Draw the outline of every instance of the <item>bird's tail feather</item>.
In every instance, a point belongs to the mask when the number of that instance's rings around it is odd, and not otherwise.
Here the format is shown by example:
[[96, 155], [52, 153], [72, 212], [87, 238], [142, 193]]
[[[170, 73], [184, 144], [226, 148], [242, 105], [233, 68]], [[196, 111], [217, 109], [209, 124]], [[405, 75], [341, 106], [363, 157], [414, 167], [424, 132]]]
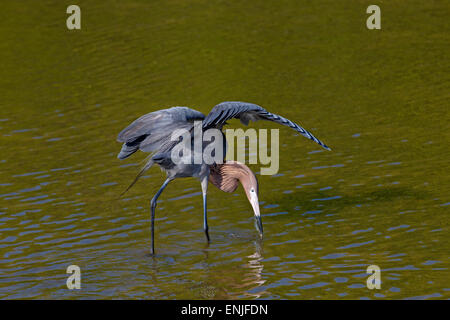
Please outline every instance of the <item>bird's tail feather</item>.
[[154, 161], [150, 158], [144, 166], [140, 171], [132, 182], [126, 189], [126, 190], [121, 193], [119, 197], [119, 198], [123, 196], [138, 180], [144, 173], [146, 171], [151, 168], [154, 163]]

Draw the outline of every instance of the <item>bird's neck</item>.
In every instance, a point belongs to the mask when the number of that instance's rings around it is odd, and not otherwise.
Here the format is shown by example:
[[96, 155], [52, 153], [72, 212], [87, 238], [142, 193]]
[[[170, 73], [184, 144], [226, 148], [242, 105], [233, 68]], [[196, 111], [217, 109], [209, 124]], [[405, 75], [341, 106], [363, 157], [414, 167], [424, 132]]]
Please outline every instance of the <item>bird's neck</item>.
[[209, 181], [214, 185], [221, 190], [225, 192], [234, 192], [238, 186], [239, 182], [243, 185], [244, 189], [251, 179], [256, 179], [252, 171], [248, 167], [241, 163], [233, 161], [228, 161], [222, 164], [215, 164], [210, 166], [210, 172]]

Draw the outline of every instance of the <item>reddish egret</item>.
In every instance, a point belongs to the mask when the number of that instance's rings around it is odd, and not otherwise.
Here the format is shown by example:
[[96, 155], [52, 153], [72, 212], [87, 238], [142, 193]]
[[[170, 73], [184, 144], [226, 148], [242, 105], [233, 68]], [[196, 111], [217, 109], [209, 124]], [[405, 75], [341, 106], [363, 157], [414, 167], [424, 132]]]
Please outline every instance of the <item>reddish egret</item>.
[[[185, 107], [174, 107], [149, 113], [137, 119], [122, 131], [118, 136], [118, 141], [124, 143], [118, 157], [123, 160], [138, 150], [151, 153], [147, 162], [128, 189], [136, 182], [139, 177], [155, 163], [159, 165], [167, 175], [165, 182], [151, 200], [151, 231], [152, 253], [154, 255], [154, 222], [157, 200], [169, 182], [176, 178], [187, 177], [194, 177], [200, 180], [203, 198], [203, 226], [208, 244], [210, 240], [207, 219], [207, 193], [208, 181], [224, 192], [232, 192], [241, 184], [253, 209], [256, 221], [256, 226], [262, 238], [263, 230], [258, 201], [258, 182], [252, 171], [242, 163], [231, 161], [209, 164], [204, 162], [197, 164], [173, 163], [171, 156], [171, 152], [177, 142], [171, 140], [172, 134], [175, 130], [184, 129], [193, 132], [195, 121], [202, 121], [202, 131], [212, 128], [221, 130], [226, 121], [233, 118], [239, 119], [243, 124], [248, 125], [249, 121], [268, 120], [290, 127], [309, 139], [313, 140], [325, 149], [331, 149], [299, 125], [281, 116], [274, 114], [255, 104], [242, 102], [224, 102], [215, 106], [207, 116], [198, 111]], [[215, 140], [209, 143], [218, 143]]]

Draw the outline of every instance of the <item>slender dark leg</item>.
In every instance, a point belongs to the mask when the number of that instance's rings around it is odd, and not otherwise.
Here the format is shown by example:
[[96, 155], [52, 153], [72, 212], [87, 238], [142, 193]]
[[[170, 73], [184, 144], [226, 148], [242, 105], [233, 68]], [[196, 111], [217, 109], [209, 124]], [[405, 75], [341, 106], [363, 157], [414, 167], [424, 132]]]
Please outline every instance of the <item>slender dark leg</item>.
[[204, 220], [203, 222], [204, 230], [208, 243], [210, 242], [210, 239], [208, 231], [207, 216], [207, 195], [205, 194], [203, 194], [203, 198], [204, 216]]
[[202, 179], [201, 184], [202, 188], [203, 200], [203, 207], [204, 213], [203, 218], [203, 226], [204, 230], [207, 240], [208, 244], [210, 241], [210, 239], [208, 231], [207, 214], [207, 196], [208, 178], [209, 178], [207, 175], [206, 177]]
[[152, 255], [156, 254], [155, 253], [154, 244], [154, 224], [155, 212], [157, 201], [158, 198], [164, 189], [171, 180], [170, 178], [167, 178], [161, 187], [158, 191], [154, 196], [151, 201], [151, 239], [152, 251]]

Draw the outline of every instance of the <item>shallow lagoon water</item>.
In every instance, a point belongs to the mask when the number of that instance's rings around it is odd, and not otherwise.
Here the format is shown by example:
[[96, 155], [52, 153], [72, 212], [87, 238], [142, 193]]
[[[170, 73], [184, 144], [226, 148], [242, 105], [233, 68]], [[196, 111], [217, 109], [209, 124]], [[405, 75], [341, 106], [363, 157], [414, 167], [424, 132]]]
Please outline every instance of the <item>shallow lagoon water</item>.
[[[0, 200], [0, 298], [101, 299], [187, 299], [385, 299], [448, 299], [450, 295], [448, 223], [449, 199], [448, 151], [449, 137], [449, 62], [445, 53], [449, 51], [448, 2], [423, 3], [418, 1], [382, 3], [382, 31], [366, 30], [366, 1], [348, 1], [344, 4], [331, 1], [269, 1], [261, 2], [189, 1], [151, 2], [134, 0], [109, 2], [79, 1], [82, 12], [82, 30], [69, 32], [65, 26], [67, 4], [56, 1], [6, 1], [2, 6], [0, 56]], [[164, 179], [159, 169], [153, 168], [123, 198], [118, 197], [135, 176], [146, 156], [140, 153], [125, 161], [115, 159], [121, 145], [115, 141], [118, 132], [140, 115], [168, 106], [186, 105], [206, 113], [217, 103], [227, 100], [241, 100], [257, 103], [303, 125], [334, 150], [330, 153], [290, 130], [265, 121], [254, 124], [255, 128], [280, 128], [280, 171], [274, 176], [258, 176], [265, 237], [261, 242], [253, 225], [252, 210], [241, 188], [233, 195], [209, 188], [209, 217], [211, 244], [206, 245], [202, 227], [202, 203], [199, 183], [193, 179], [179, 179], [170, 184], [160, 198], [156, 215], [156, 257], [150, 257], [150, 226], [149, 201]], [[66, 268], [73, 263], [82, 268], [82, 290], [68, 290]], [[367, 266], [374, 264], [380, 266], [382, 283], [379, 291], [366, 288]], [[258, 164], [250, 167], [258, 173]]]

